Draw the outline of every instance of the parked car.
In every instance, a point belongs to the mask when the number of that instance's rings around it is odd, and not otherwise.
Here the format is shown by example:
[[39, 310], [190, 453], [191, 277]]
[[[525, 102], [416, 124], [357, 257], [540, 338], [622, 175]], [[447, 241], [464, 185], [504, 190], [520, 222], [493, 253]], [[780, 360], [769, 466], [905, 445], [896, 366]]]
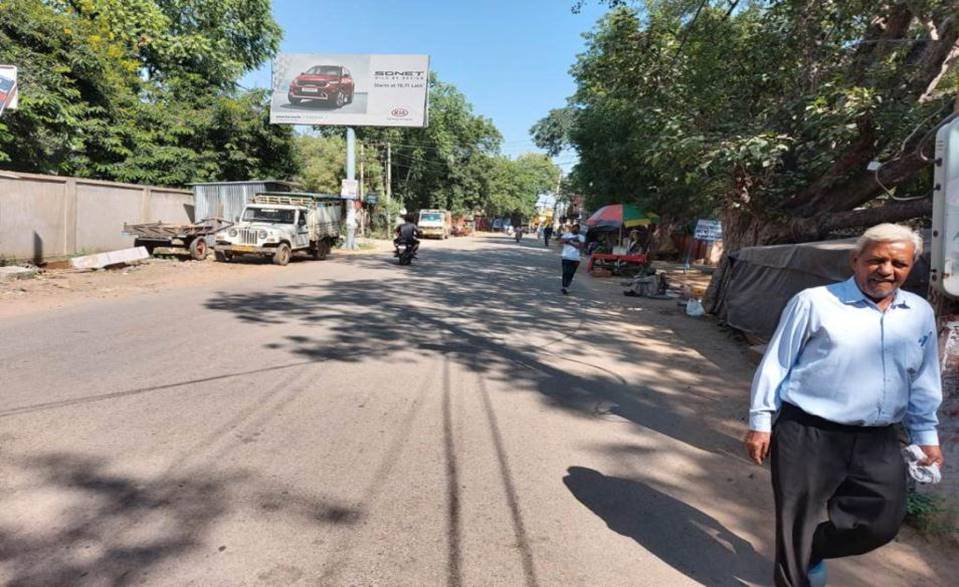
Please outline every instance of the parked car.
[[333, 104], [338, 108], [353, 102], [356, 85], [348, 68], [336, 65], [316, 65], [303, 72], [294, 79], [289, 86], [288, 99], [291, 104], [296, 105], [305, 100], [318, 100]]

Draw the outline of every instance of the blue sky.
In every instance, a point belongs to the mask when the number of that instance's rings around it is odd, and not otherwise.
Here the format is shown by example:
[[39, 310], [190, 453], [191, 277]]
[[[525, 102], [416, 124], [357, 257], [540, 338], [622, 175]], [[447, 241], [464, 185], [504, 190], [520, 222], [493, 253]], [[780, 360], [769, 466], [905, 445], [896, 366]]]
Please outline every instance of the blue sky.
[[[302, 53], [425, 53], [431, 56], [431, 68], [445, 81], [453, 83], [466, 95], [477, 113], [491, 118], [504, 136], [503, 152], [512, 156], [535, 149], [528, 132], [529, 128], [552, 108], [561, 107], [575, 88], [568, 70], [585, 46], [581, 34], [591, 29], [604, 10], [597, 0], [590, 0], [578, 15], [571, 12], [572, 0], [476, 0], [468, 2], [460, 0], [273, 0], [274, 17], [285, 32], [280, 51]], [[241, 83], [247, 87], [270, 87], [270, 65], [266, 64], [257, 71], [247, 75]], [[564, 153], [555, 160], [568, 172], [574, 157]]]

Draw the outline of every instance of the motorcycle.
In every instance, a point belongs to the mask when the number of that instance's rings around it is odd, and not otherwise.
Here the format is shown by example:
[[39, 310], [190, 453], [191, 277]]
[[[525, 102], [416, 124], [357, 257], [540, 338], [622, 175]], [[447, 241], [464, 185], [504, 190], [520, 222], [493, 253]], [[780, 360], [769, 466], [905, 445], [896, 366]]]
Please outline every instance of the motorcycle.
[[415, 255], [415, 248], [412, 242], [396, 247], [395, 256], [398, 257], [398, 265], [410, 265]]

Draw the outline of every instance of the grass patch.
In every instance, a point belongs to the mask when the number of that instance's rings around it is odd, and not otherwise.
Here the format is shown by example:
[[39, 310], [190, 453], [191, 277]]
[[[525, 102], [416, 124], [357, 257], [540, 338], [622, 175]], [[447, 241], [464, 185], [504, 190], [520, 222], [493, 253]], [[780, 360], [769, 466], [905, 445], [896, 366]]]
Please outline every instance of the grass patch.
[[921, 532], [955, 539], [959, 538], [959, 507], [942, 496], [934, 494], [919, 493], [915, 491], [910, 491], [907, 496], [906, 513], [905, 522]]

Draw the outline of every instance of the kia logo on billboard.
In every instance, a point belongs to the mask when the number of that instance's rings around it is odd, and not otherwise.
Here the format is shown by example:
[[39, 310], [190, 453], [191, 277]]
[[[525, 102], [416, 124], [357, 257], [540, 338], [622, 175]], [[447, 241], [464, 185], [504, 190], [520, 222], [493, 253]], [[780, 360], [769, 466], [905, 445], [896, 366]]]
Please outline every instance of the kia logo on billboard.
[[394, 117], [401, 118], [405, 117], [409, 115], [409, 111], [404, 108], [398, 107], [391, 110], [391, 115]]

